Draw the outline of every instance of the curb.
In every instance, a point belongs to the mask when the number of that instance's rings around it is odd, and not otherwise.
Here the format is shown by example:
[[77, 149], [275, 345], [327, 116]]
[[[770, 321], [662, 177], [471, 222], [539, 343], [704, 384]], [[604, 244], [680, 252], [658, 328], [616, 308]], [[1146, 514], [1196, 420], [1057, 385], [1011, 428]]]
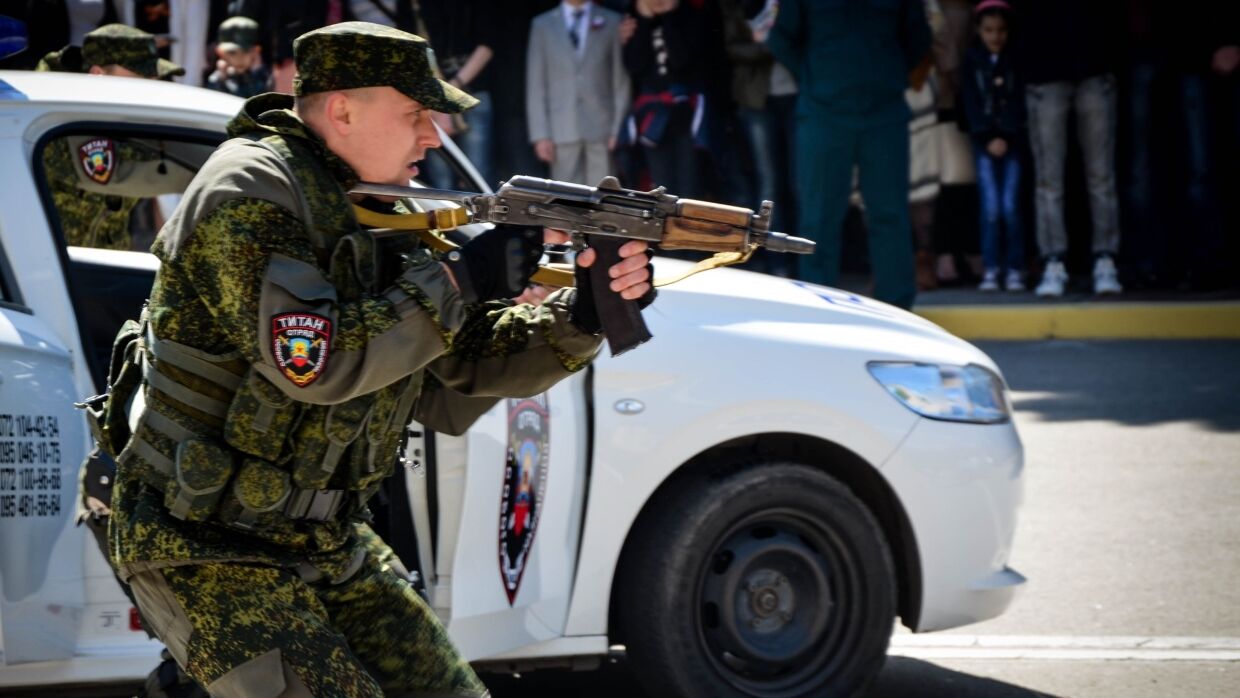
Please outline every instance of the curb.
[[987, 305], [923, 306], [913, 308], [916, 314], [937, 324], [958, 337], [969, 340], [1104, 339], [1240, 339], [1240, 301], [1219, 302], [1107, 303], [1004, 306]]

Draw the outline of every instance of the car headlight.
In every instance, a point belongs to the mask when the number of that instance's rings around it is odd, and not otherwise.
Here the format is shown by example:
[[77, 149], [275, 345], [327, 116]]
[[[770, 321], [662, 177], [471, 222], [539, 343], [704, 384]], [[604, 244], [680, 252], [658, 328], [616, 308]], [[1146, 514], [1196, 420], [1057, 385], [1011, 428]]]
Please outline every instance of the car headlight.
[[927, 418], [951, 421], [989, 424], [1007, 422], [1010, 418], [1011, 411], [1004, 383], [1000, 377], [986, 368], [976, 365], [961, 366], [903, 362], [870, 362], [867, 366], [873, 377], [893, 396], [912, 411]]

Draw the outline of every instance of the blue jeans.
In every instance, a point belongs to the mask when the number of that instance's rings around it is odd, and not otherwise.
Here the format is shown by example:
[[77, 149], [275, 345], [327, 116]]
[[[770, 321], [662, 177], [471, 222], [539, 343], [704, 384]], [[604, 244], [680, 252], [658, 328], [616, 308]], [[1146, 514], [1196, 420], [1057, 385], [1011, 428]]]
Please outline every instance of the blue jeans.
[[976, 168], [980, 208], [981, 247], [984, 267], [988, 269], [999, 268], [1001, 241], [1006, 242], [1005, 269], [1022, 271], [1024, 264], [1024, 245], [1019, 212], [1019, 198], [1021, 171], [1021, 159], [1009, 143], [1009, 151], [1001, 158], [996, 158], [980, 148], [976, 153]]

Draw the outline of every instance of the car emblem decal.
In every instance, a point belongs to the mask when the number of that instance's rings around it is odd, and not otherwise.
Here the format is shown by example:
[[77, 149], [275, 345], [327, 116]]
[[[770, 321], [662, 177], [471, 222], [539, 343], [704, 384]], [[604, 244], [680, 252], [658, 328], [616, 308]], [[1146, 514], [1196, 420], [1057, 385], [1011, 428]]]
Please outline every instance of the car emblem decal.
[[319, 378], [325, 370], [331, 346], [331, 320], [318, 315], [299, 313], [286, 313], [272, 317], [273, 354], [277, 365], [285, 376], [298, 387], [306, 387]]
[[535, 535], [542, 506], [549, 458], [549, 413], [546, 394], [531, 398], [508, 400], [508, 436], [506, 454], [506, 465], [501, 500], [498, 555], [502, 581], [511, 607], [515, 601]]
[[79, 147], [78, 152], [81, 164], [87, 177], [100, 184], [106, 185], [110, 180], [118, 164], [118, 159], [112, 139], [98, 138], [88, 141]]

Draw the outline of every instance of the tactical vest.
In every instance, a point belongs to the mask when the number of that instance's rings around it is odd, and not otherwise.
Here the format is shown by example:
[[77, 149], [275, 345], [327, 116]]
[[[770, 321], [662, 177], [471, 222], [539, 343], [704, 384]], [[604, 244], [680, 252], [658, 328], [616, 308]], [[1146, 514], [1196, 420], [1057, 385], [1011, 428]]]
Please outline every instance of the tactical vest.
[[[375, 392], [339, 404], [323, 405], [296, 402], [242, 359], [239, 352], [217, 355], [154, 336], [144, 310], [142, 320], [126, 322], [114, 345], [107, 394], [85, 403], [96, 438], [102, 449], [118, 457], [118, 464], [164, 494], [164, 504], [176, 519], [214, 522], [279, 538], [282, 532], [299, 532], [298, 521], [332, 521], [359, 512], [392, 470], [422, 381], [420, 371]], [[358, 226], [343, 190], [297, 140], [272, 134], [252, 142], [278, 154], [290, 180], [297, 184], [302, 210], [297, 212], [309, 230], [320, 262], [344, 303], [385, 289], [394, 279], [394, 271], [383, 269], [385, 262], [416, 248], [416, 243], [392, 237], [379, 241]], [[128, 407], [141, 387], [144, 404], [138, 410]], [[340, 229], [353, 231], [329, 245]]]

